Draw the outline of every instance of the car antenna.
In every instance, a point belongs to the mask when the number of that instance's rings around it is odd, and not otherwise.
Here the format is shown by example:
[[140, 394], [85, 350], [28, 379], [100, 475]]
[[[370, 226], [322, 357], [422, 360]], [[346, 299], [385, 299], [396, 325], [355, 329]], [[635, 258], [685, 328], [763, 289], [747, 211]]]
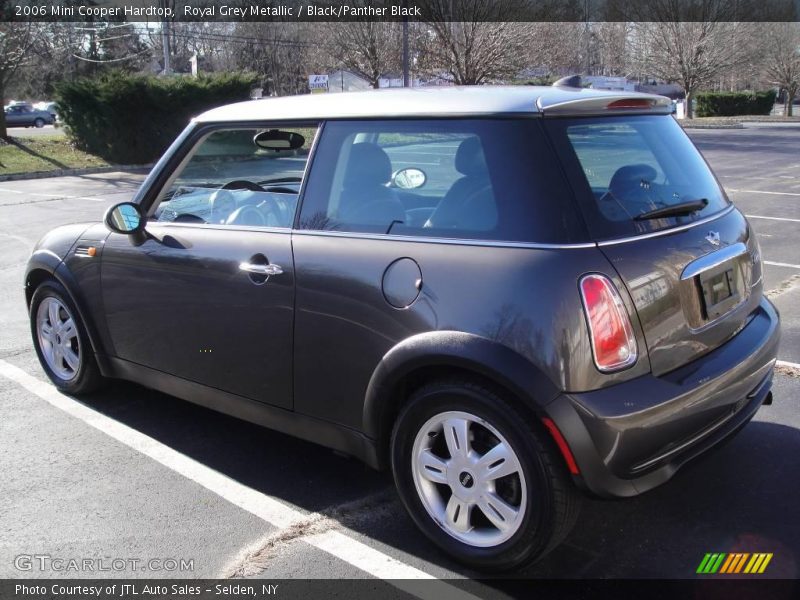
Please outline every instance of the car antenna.
[[573, 75], [559, 79], [552, 84], [552, 87], [562, 87], [577, 88], [579, 89], [583, 87], [582, 80], [580, 75]]

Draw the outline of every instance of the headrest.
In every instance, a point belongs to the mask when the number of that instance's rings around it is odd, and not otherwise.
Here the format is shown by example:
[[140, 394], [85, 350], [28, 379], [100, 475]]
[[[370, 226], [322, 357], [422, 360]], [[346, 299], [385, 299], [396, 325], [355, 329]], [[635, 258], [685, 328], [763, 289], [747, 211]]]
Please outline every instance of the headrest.
[[630, 185], [634, 183], [637, 185], [642, 181], [652, 182], [657, 176], [657, 172], [652, 166], [645, 164], [635, 164], [624, 166], [618, 169], [612, 177], [609, 183], [609, 189], [617, 188], [622, 185]]
[[485, 159], [481, 143], [478, 137], [474, 136], [466, 139], [460, 144], [455, 156], [455, 168], [461, 173], [468, 176], [485, 176], [487, 171]]
[[364, 142], [352, 145], [344, 180], [344, 186], [347, 187], [367, 184], [372, 185], [381, 185], [386, 183], [390, 180], [392, 173], [390, 160], [387, 154], [378, 146], [372, 143]]

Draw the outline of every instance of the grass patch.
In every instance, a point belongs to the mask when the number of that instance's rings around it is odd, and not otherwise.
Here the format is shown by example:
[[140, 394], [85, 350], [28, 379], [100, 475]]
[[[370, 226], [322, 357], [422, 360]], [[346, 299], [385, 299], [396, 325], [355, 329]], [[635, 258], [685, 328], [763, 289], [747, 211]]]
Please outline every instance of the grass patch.
[[53, 171], [53, 170], [109, 166], [108, 162], [94, 155], [78, 150], [63, 136], [55, 135], [53, 136], [27, 137], [13, 137], [11, 141], [0, 140], [0, 175]]

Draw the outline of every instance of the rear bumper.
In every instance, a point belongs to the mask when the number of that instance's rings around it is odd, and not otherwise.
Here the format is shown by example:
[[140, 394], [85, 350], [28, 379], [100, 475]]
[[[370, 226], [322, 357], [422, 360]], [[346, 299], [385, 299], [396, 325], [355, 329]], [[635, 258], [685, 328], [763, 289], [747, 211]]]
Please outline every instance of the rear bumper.
[[733, 435], [751, 419], [770, 393], [780, 336], [778, 313], [770, 302], [764, 298], [749, 322], [734, 338], [710, 353], [670, 373], [657, 377], [650, 374], [615, 386], [591, 392], [562, 394], [545, 408], [565, 438], [576, 460], [580, 473], [576, 478], [578, 485], [595, 494], [607, 497], [624, 497], [640, 494], [667, 481], [681, 465]]

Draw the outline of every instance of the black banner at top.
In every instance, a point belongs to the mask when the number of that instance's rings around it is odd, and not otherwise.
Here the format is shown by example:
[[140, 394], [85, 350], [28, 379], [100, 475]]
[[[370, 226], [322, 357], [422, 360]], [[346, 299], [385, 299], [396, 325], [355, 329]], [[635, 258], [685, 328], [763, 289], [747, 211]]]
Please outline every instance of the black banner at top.
[[0, 21], [50, 22], [57, 21], [105, 21], [242, 22], [303, 22], [394, 21], [408, 20], [426, 22], [440, 21], [463, 22], [632, 22], [661, 21], [780, 22], [800, 20], [800, 0], [326, 0], [0, 0]]

